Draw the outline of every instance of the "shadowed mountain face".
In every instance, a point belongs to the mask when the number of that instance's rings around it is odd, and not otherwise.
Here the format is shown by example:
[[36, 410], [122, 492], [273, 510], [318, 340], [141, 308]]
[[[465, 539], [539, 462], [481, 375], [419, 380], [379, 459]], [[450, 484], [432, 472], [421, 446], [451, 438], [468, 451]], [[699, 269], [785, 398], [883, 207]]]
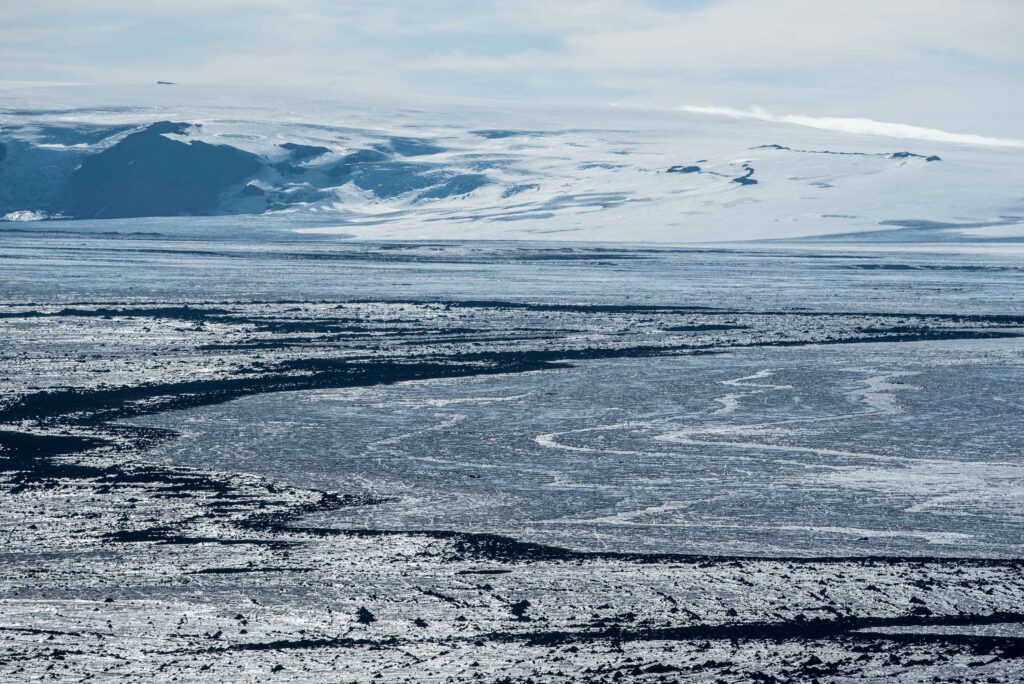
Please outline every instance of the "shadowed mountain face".
[[[113, 138], [131, 127], [24, 126], [16, 130], [24, 139], [14, 138], [15, 158], [0, 166], [0, 178], [6, 181], [0, 189], [0, 214], [92, 219], [255, 213], [307, 204], [337, 202], [336, 190], [347, 184], [377, 200], [403, 199], [414, 202], [464, 196], [491, 183], [487, 176], [423, 160], [406, 161], [405, 157], [424, 157], [444, 150], [426, 139], [390, 137], [340, 156], [335, 148], [286, 141], [259, 152], [197, 139], [207, 133], [196, 125], [161, 120], [119, 139]], [[6, 143], [0, 150], [0, 163], [11, 156]], [[184, 141], [171, 136], [189, 136]]]
[[436, 154], [445, 151], [444, 148], [425, 140], [407, 137], [393, 137], [388, 140], [375, 146], [376, 149], [382, 152], [392, 152], [404, 157], [426, 156]]
[[189, 128], [188, 124], [159, 122], [130, 135], [102, 152], [85, 158], [73, 175], [69, 187], [69, 203], [75, 216], [86, 218], [118, 218], [163, 215], [199, 214], [212, 211], [224, 190], [253, 176], [263, 166], [256, 155], [226, 145], [213, 145], [199, 141], [182, 142], [168, 138], [165, 133], [182, 134]]
[[328, 148], [320, 146], [315, 146], [292, 143], [284, 143], [279, 146], [289, 152], [290, 161], [298, 163], [304, 161], [309, 160], [330, 152]]

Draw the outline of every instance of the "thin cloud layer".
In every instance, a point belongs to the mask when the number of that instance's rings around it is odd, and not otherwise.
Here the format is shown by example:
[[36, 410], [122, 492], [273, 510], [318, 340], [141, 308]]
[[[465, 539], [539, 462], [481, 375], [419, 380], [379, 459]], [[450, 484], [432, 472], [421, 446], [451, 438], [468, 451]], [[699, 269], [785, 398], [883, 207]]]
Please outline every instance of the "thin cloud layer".
[[675, 102], [717, 102], [736, 106], [755, 101], [782, 111], [852, 112], [877, 121], [909, 121], [941, 130], [974, 130], [993, 136], [1024, 138], [1019, 113], [1024, 106], [1024, 11], [1019, 0], [558, 0], [462, 0], [357, 2], [350, 0], [113, 0], [0, 2], [0, 80], [149, 83], [159, 79], [194, 84], [309, 87], [328, 94], [411, 95], [583, 104], [612, 101], [639, 106], [671, 107]]

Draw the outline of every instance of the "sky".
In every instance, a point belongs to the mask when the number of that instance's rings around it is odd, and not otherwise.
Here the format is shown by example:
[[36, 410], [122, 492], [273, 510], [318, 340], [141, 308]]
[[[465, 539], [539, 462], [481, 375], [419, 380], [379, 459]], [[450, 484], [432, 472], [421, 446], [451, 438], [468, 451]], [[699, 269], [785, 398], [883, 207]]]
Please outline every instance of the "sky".
[[972, 135], [1024, 138], [1024, 0], [499, 0], [0, 0], [0, 81], [151, 84], [159, 79], [184, 83], [253, 86], [296, 86], [349, 95], [437, 96], [481, 100], [651, 107], [826, 120], [837, 118], [882, 121]]

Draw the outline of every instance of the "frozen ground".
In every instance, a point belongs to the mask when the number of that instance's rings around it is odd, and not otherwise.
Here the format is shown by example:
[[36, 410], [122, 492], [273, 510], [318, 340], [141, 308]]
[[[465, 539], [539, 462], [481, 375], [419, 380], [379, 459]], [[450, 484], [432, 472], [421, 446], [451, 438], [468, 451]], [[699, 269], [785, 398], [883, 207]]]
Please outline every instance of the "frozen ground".
[[0, 608], [0, 680], [672, 682], [1017, 682], [1024, 678], [1024, 490], [1021, 382], [1024, 378], [1024, 266], [1021, 150], [835, 134], [782, 124], [638, 110], [534, 111], [338, 100], [181, 88], [107, 90], [75, 87], [6, 89], [0, 116]]
[[934, 554], [1019, 557], [1024, 508], [1020, 385], [1024, 368], [1019, 342], [974, 342], [741, 350], [724, 355], [582, 362], [570, 369], [494, 377], [419, 382], [385, 387], [264, 395], [214, 407], [162, 414], [144, 424], [176, 429], [184, 436], [151, 454], [154, 458], [226, 471], [260, 473], [297, 486], [339, 489], [390, 500], [372, 509], [331, 513], [328, 524], [387, 529], [453, 529], [491, 532], [579, 549], [652, 552], [778, 555]]
[[29, 231], [0, 233], [0, 488], [0, 671], [7, 680], [370, 681], [1020, 681], [1024, 669], [1020, 400], [1024, 325], [1020, 253], [1016, 245], [893, 248], [869, 245], [722, 246], [704, 249], [525, 243], [369, 243], [302, 235], [224, 218], [31, 223]]

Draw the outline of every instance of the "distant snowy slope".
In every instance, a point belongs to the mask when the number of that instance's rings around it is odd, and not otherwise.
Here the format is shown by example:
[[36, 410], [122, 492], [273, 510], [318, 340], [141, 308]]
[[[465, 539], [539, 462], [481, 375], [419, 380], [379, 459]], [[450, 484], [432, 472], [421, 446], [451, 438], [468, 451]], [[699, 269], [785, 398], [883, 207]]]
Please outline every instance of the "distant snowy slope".
[[291, 216], [296, 229], [380, 238], [504, 238], [689, 242], [824, 236], [882, 230], [907, 239], [1024, 235], [1024, 150], [850, 135], [772, 121], [717, 117], [694, 113], [627, 110], [504, 111], [437, 105], [426, 108], [184, 88], [103, 90], [79, 87], [6, 90], [0, 112], [0, 215], [11, 221], [52, 217], [106, 219], [157, 216], [273, 213]]

